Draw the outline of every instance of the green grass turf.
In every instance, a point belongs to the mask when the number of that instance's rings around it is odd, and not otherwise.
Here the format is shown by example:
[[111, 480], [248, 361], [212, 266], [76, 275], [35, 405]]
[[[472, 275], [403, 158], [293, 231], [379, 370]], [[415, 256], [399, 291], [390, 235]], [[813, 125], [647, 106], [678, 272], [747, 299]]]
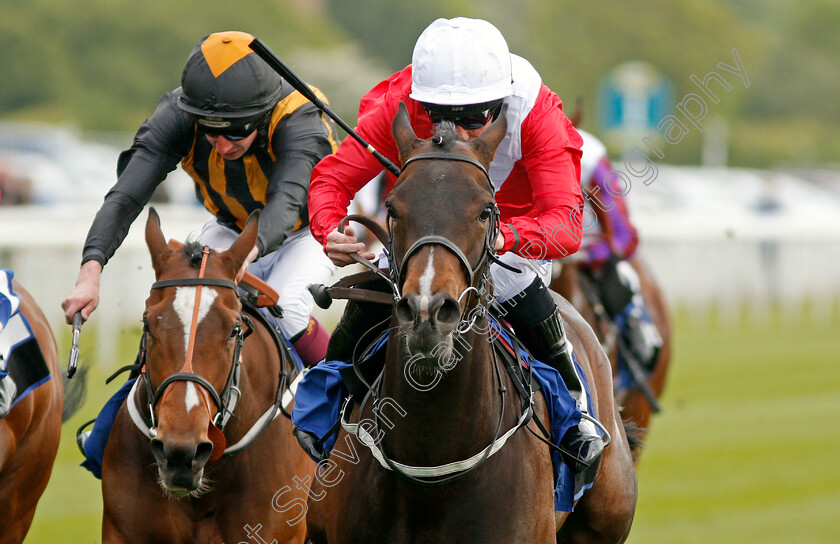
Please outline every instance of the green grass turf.
[[[768, 320], [768, 325], [716, 323], [682, 317], [676, 318], [675, 354], [663, 404], [663, 413], [655, 417], [640, 466], [639, 479], [640, 499], [629, 543], [721, 543], [725, 544], [828, 543], [840, 541], [840, 405], [840, 319], [836, 315], [827, 322]], [[104, 376], [119, 364], [104, 365], [92, 365], [88, 402], [71, 422], [65, 424], [58, 459], [26, 543], [92, 543], [100, 541], [101, 501], [99, 482], [78, 465], [81, 459], [74, 442], [74, 431], [81, 422], [94, 416], [108, 395], [119, 385], [103, 386]], [[137, 338], [127, 334], [120, 365], [132, 361]], [[95, 345], [95, 339], [82, 336], [83, 359], [94, 357], [85, 346]]]
[[777, 319], [763, 328], [741, 324], [691, 328], [688, 320], [678, 320], [675, 342], [675, 356], [663, 402], [665, 411], [654, 419], [639, 471], [640, 500], [629, 543], [828, 543], [840, 541], [840, 437], [837, 422], [840, 417], [840, 321], [836, 318], [818, 324], [804, 320], [788, 324]]

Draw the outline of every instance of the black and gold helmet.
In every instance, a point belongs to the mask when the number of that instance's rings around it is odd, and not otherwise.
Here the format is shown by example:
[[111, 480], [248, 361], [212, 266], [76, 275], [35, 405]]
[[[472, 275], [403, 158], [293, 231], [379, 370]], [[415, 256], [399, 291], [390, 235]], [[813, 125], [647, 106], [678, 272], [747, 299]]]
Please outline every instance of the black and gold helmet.
[[177, 105], [196, 122], [200, 130], [210, 133], [223, 134], [252, 132], [269, 113], [279, 100], [282, 90], [280, 76], [248, 47], [254, 37], [244, 32], [229, 31], [210, 34], [201, 39], [191, 53], [182, 74], [182, 92]]

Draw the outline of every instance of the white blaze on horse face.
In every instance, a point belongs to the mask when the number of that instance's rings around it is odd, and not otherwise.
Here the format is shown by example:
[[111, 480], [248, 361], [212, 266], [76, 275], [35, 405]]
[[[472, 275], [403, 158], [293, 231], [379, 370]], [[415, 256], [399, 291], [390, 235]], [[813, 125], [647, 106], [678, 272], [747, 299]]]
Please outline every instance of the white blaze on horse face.
[[194, 408], [198, 406], [200, 402], [197, 391], [195, 385], [191, 382], [186, 382], [186, 395], [185, 397], [186, 411], [189, 412]]
[[431, 287], [435, 273], [433, 265], [434, 255], [434, 247], [430, 247], [430, 250], [427, 265], [419, 281], [420, 293], [420, 318], [422, 322], [429, 318], [429, 302], [432, 294], [431, 291]]
[[[184, 328], [185, 350], [185, 355], [188, 348], [192, 318], [194, 311], [195, 295], [196, 287], [177, 287], [175, 299], [173, 302], [173, 307], [182, 323]], [[217, 290], [205, 288], [202, 291], [197, 319], [199, 325], [208, 312], [218, 294]]]
[[[195, 295], [196, 287], [177, 287], [176, 294], [173, 303], [173, 308], [184, 326], [185, 351], [185, 356], [188, 350], [189, 341], [195, 302]], [[197, 325], [199, 325], [208, 312], [218, 294], [217, 290], [204, 288], [202, 291], [197, 319]], [[195, 407], [199, 405], [199, 398], [193, 382], [188, 382], [186, 388], [185, 404], [187, 412], [191, 411]]]

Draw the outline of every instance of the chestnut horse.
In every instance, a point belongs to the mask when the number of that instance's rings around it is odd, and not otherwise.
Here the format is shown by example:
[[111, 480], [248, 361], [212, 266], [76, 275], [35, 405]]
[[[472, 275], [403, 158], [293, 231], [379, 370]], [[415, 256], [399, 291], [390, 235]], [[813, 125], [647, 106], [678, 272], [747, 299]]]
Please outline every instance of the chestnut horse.
[[[562, 260], [562, 267], [560, 273], [551, 283], [551, 288], [571, 302], [591, 326], [599, 337], [610, 359], [614, 374], [618, 371], [618, 347], [616, 339], [617, 329], [601, 309], [594, 290], [589, 288], [589, 296], [582, 282], [591, 281], [581, 276], [581, 272], [574, 260]], [[658, 400], [664, 389], [671, 356], [671, 324], [668, 310], [663, 293], [649, 267], [638, 253], [627, 261], [632, 265], [640, 280], [642, 297], [653, 321], [663, 339], [663, 344], [652, 367], [645, 377], [650, 393]], [[615, 392], [616, 398], [620, 406], [623, 419], [644, 434], [648, 432], [653, 406], [639, 386], [626, 388], [617, 388]], [[635, 459], [641, 454], [642, 440], [633, 440], [631, 444]]]
[[51, 329], [43, 313], [31, 296], [20, 284], [13, 280], [13, 288], [22, 301], [19, 310], [28, 321], [34, 334], [50, 373], [50, 379], [19, 400], [5, 417], [0, 420], [0, 544], [21, 543], [30, 527], [39, 500], [46, 487], [51, 474], [59, 443], [64, 397], [64, 386], [58, 362], [56, 343]]
[[[520, 426], [529, 405], [542, 422], [548, 422], [547, 405], [539, 393], [523, 406], [510, 378], [500, 367], [488, 339], [486, 282], [492, 247], [498, 227], [494, 193], [486, 172], [507, 127], [504, 113], [476, 139], [466, 143], [445, 128], [428, 141], [416, 138], [403, 105], [394, 120], [393, 133], [404, 168], [386, 202], [391, 229], [391, 265], [400, 299], [395, 306], [382, 376], [373, 386], [374, 402], [363, 402], [347, 416], [330, 458], [317, 466], [307, 517], [312, 543], [411, 542], [553, 543], [557, 540], [579, 542], [624, 542], [631, 526], [637, 495], [635, 473], [627, 440], [613, 399], [609, 363], [593, 332], [571, 305], [557, 298], [580, 364], [585, 371], [598, 415], [613, 439], [606, 449], [593, 487], [579, 500], [572, 514], [554, 512], [554, 485], [549, 446]], [[540, 434], [532, 421], [528, 429]]]
[[[256, 241], [258, 220], [255, 213], [229, 250], [217, 252], [196, 243], [165, 242], [157, 213], [151, 208], [145, 233], [157, 281], [152, 286], [143, 317], [144, 331], [141, 352], [145, 368], [118, 414], [105, 451], [102, 478], [104, 508], [102, 536], [104, 543], [237, 543], [258, 535], [268, 542], [303, 543], [306, 524], [292, 522], [304, 510], [306, 493], [294, 482], [310, 478], [314, 466], [291, 435], [291, 423], [286, 417], [276, 417], [280, 394], [292, 369], [287, 357], [282, 356], [264, 322], [244, 309], [233, 280]], [[252, 434], [261, 430], [263, 421], [269, 423], [255, 440]]]

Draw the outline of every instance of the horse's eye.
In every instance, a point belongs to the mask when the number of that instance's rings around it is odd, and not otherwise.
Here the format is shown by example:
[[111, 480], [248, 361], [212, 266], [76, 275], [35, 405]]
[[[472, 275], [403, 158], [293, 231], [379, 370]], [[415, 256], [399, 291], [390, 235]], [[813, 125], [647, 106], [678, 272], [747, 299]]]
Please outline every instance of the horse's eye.
[[482, 210], [482, 211], [479, 217], [480, 222], [485, 222], [492, 216], [493, 212], [493, 211], [492, 207], [488, 206]]

